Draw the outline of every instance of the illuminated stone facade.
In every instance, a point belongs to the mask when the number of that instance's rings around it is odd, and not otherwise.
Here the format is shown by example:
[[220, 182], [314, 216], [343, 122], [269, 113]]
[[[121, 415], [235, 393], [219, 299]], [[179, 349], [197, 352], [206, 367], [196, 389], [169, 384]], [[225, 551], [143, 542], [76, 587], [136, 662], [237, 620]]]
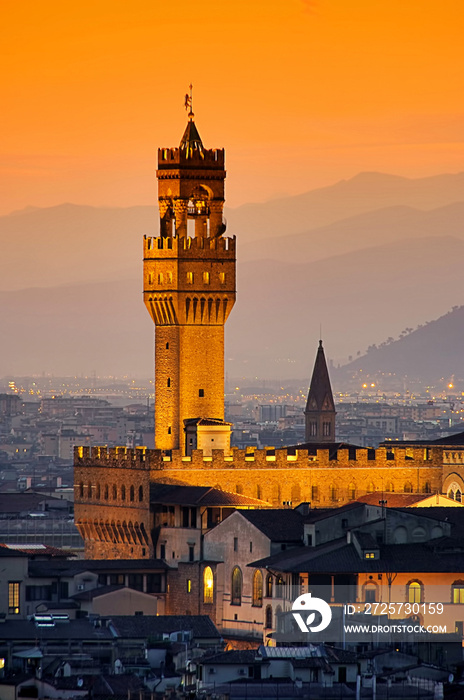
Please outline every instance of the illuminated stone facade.
[[[448, 447], [443, 443], [387, 444], [375, 450], [334, 443], [335, 410], [328, 375], [306, 407], [307, 430], [311, 433], [311, 423], [317, 421], [317, 430], [301, 449], [260, 450], [253, 453], [228, 448], [230, 425], [224, 422], [224, 325], [235, 301], [235, 238], [224, 238], [223, 210], [224, 198], [224, 150], [205, 150], [191, 116], [179, 148], [158, 150], [160, 236], [144, 239], [144, 301], [156, 326], [155, 355], [155, 450], [116, 448], [75, 448], [75, 522], [86, 543], [86, 558], [155, 557], [153, 507], [150, 501], [150, 484], [154, 482], [212, 487], [266, 501], [275, 507], [294, 506], [307, 501], [314, 507], [338, 507], [367, 493], [378, 492], [380, 499], [389, 493], [432, 493], [464, 489], [464, 444]], [[204, 431], [197, 440], [188, 432], [200, 424]], [[194, 447], [206, 443], [208, 448], [201, 451]], [[321, 346], [317, 356], [325, 363]], [[213, 449], [213, 442], [224, 449]]]
[[[179, 148], [163, 148], [158, 150], [158, 196], [160, 216], [160, 236], [144, 238], [144, 302], [156, 326], [155, 341], [155, 447], [165, 450], [180, 449], [185, 453], [188, 449], [183, 427], [185, 420], [207, 418], [224, 421], [224, 325], [235, 302], [235, 238], [222, 237], [225, 230], [223, 219], [225, 164], [224, 149], [205, 150], [191, 115]], [[224, 423], [225, 440], [230, 440], [230, 426]]]

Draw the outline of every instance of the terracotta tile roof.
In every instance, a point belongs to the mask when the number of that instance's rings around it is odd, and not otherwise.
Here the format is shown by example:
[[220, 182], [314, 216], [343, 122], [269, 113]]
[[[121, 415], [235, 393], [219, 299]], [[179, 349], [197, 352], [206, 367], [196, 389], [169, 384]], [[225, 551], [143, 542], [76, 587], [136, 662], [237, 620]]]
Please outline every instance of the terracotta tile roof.
[[264, 501], [239, 494], [224, 491], [211, 487], [157, 484], [151, 484], [150, 493], [150, 499], [152, 504], [164, 504], [192, 506], [228, 506], [262, 508], [269, 508], [270, 504]]
[[298, 511], [289, 509], [270, 509], [268, 510], [248, 510], [240, 514], [256, 527], [273, 542], [303, 542], [304, 518]]
[[0, 543], [0, 547], [18, 553], [23, 553], [31, 557], [45, 557], [62, 558], [66, 559], [70, 557], [76, 557], [75, 553], [67, 550], [63, 550], [52, 546], [41, 544], [12, 544]]
[[353, 544], [346, 544], [345, 539], [332, 543], [330, 547], [324, 545], [314, 548], [306, 547], [271, 556], [253, 563], [254, 567], [262, 566], [285, 572], [332, 573], [381, 573], [388, 571], [416, 573], [464, 572], [464, 549], [459, 541], [446, 539], [448, 543], [455, 542], [459, 551], [446, 550], [445, 544], [439, 545], [434, 541], [423, 543], [388, 545], [380, 545], [380, 559], [361, 559]]
[[391, 508], [394, 507], [405, 507], [412, 505], [430, 497], [432, 494], [408, 494], [376, 491], [372, 493], [366, 494], [356, 499], [356, 502], [378, 506], [381, 499], [386, 501], [386, 506]]
[[170, 634], [176, 632], [191, 630], [194, 637], [213, 638], [220, 638], [220, 634], [209, 617], [205, 615], [170, 615], [148, 616], [145, 615], [141, 616], [109, 616], [108, 618], [118, 637], [129, 638], [144, 638], [164, 633]]

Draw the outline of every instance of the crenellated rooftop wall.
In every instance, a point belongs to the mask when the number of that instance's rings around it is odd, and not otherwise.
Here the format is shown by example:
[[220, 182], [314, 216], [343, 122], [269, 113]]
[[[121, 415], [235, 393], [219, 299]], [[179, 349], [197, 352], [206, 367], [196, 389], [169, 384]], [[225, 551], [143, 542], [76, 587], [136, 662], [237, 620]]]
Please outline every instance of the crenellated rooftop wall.
[[144, 248], [144, 259], [158, 259], [164, 257], [170, 258], [177, 257], [180, 259], [192, 257], [199, 258], [207, 258], [211, 257], [211, 253], [219, 253], [223, 257], [234, 260], [236, 251], [236, 237], [217, 237], [213, 238], [203, 237], [181, 237], [173, 236], [166, 237], [145, 235], [143, 244]]

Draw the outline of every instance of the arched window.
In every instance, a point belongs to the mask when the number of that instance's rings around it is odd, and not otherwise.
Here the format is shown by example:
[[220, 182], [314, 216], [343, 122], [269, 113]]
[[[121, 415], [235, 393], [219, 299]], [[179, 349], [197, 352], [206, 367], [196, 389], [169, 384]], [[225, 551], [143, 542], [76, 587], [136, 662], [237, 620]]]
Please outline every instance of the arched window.
[[231, 583], [231, 605], [241, 605], [242, 589], [242, 573], [239, 567], [234, 567], [232, 572]]
[[370, 482], [367, 487], [367, 493], [371, 493], [375, 492], [375, 486], [373, 482]]
[[271, 598], [272, 598], [273, 592], [273, 578], [271, 574], [268, 574], [266, 578], [266, 597]]
[[80, 482], [79, 487], [79, 494], [80, 498], [83, 498], [84, 496], [84, 486], [83, 482]]
[[142, 502], [143, 500], [143, 486], [141, 485], [140, 484], [138, 492], [138, 496], [139, 502]]
[[464, 604], [464, 580], [455, 580], [452, 585], [452, 594], [451, 599], [453, 604]]
[[270, 605], [266, 606], [265, 615], [265, 628], [268, 629], [272, 629], [272, 607], [273, 606]]
[[122, 485], [121, 488], [121, 498], [124, 502], [126, 498], [126, 489], [125, 485]]
[[423, 588], [421, 583], [417, 581], [412, 581], [407, 584], [407, 601], [410, 603], [421, 603], [423, 595], [422, 594], [422, 588]]
[[87, 491], [89, 500], [92, 496], [92, 483], [90, 482], [88, 482], [88, 489]]
[[97, 483], [96, 486], [96, 499], [100, 499], [101, 497], [101, 488], [99, 483]]
[[431, 492], [431, 486], [430, 482], [425, 482], [424, 488], [424, 492], [428, 494], [432, 493]]
[[337, 501], [337, 491], [336, 487], [332, 484], [329, 488], [329, 496], [330, 500], [334, 502]]
[[391, 482], [387, 484], [386, 488], [386, 492], [394, 493], [394, 484]]
[[263, 601], [263, 579], [262, 572], [258, 569], [254, 572], [253, 579], [253, 600], [252, 605], [255, 607], [262, 607]]
[[209, 604], [213, 604], [214, 592], [214, 578], [212, 570], [210, 566], [206, 566], [204, 570], [203, 575], [203, 602]]
[[351, 482], [348, 487], [348, 496], [350, 500], [355, 500], [356, 498], [356, 486], [354, 482]]
[[370, 602], [370, 603], [378, 601], [377, 600], [377, 587], [375, 584], [371, 583], [367, 583], [364, 587], [364, 598], [365, 602]]
[[413, 488], [411, 483], [410, 482], [406, 482], [404, 485], [404, 493], [411, 493], [413, 492]]
[[117, 500], [117, 486], [115, 485], [113, 485], [112, 490], [112, 496], [113, 500]]
[[135, 497], [135, 492], [134, 487], [135, 486], [131, 485], [130, 490], [130, 500], [131, 502], [134, 501]]
[[282, 577], [282, 576], [279, 575], [276, 580], [275, 593], [276, 597], [279, 598], [284, 598], [285, 596], [285, 583]]
[[104, 488], [104, 499], [107, 500], [108, 500], [109, 496], [109, 488], [107, 484], [106, 484]]

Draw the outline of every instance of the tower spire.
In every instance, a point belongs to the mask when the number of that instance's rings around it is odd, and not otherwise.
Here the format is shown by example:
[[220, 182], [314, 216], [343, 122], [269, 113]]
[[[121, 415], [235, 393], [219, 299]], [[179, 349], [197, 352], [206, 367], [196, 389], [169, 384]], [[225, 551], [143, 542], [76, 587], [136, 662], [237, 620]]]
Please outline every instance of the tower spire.
[[305, 442], [321, 443], [322, 442], [335, 442], [335, 417], [336, 413], [327, 365], [323, 345], [323, 341], [319, 339], [319, 344], [308, 394], [307, 402], [305, 410]]

